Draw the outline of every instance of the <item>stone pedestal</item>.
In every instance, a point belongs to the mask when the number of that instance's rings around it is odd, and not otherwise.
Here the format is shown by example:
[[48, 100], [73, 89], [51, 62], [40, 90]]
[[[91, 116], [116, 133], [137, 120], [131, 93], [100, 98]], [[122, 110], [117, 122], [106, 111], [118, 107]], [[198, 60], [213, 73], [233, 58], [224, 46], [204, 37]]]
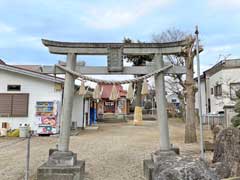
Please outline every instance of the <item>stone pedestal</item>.
[[68, 151], [70, 152], [62, 152], [50, 149], [49, 153], [49, 157], [48, 161], [38, 168], [37, 173], [37, 179], [40, 180], [82, 180], [84, 179], [85, 167], [85, 161], [79, 161], [77, 160], [77, 156], [75, 153]]
[[162, 151], [160, 150], [155, 152], [151, 154], [151, 159], [148, 159], [143, 161], [143, 166], [144, 176], [146, 180], [153, 180], [153, 173], [154, 167], [154, 163], [157, 162], [160, 156], [160, 154], [164, 156], [170, 156], [168, 155], [172, 156], [171, 155], [175, 156], [177, 153], [179, 156], [180, 152], [179, 148], [175, 147], [173, 149], [172, 147], [170, 151]]
[[70, 151], [66, 152], [65, 152], [56, 151], [52, 153], [49, 157], [48, 162], [47, 160], [47, 165], [52, 166], [74, 166], [76, 164], [77, 160], [77, 154]]
[[189, 157], [191, 156], [177, 155], [174, 151], [176, 150], [171, 150], [173, 151], [155, 151], [157, 152], [151, 154], [151, 159], [149, 160], [144, 160], [143, 164], [144, 170], [144, 175], [146, 179], [147, 180], [170, 180], [177, 179], [179, 180], [194, 179], [203, 180], [220, 180], [220, 179], [209, 167], [204, 161], [198, 160], [195, 158]]

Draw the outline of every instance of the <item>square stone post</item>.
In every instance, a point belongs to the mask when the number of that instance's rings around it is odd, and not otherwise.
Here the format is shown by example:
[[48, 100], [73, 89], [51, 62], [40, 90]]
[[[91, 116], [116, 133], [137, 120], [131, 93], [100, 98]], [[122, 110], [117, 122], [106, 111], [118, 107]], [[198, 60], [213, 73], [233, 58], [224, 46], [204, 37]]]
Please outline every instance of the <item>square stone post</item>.
[[[169, 130], [168, 124], [168, 120], [166, 106], [165, 87], [164, 72], [162, 72], [160, 73], [155, 75], [155, 87], [157, 106], [157, 119], [159, 123], [160, 127], [160, 150], [166, 151], [170, 150]], [[163, 57], [162, 54], [155, 54], [154, 59], [155, 67], [160, 69], [160, 68], [164, 67]]]
[[[73, 106], [74, 88], [74, 83], [75, 79], [73, 75], [67, 72], [66, 71], [65, 77], [64, 88], [63, 99], [63, 103], [61, 117], [61, 123], [60, 130], [59, 143], [58, 150], [64, 152], [70, 151], [69, 150], [69, 143], [70, 137], [72, 110]], [[73, 70], [75, 70], [76, 62], [76, 55], [74, 54], [69, 54], [68, 53], [67, 58], [66, 68]]]

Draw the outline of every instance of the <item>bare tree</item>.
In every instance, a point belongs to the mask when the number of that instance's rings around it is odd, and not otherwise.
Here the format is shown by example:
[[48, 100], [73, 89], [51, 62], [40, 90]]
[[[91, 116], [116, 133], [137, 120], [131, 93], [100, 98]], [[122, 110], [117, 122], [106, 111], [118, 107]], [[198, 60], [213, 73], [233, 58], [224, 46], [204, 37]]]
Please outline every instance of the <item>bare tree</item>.
[[[189, 45], [185, 48], [184, 53], [178, 56], [179, 55], [170, 55], [166, 57], [168, 61], [169, 61], [173, 64], [179, 66], [186, 66], [187, 71], [185, 75], [179, 74], [175, 74], [171, 76], [175, 81], [173, 82], [177, 82], [182, 87], [180, 91], [176, 93], [183, 104], [184, 100], [186, 105], [185, 109], [186, 113], [185, 120], [185, 143], [193, 143], [197, 141], [196, 130], [195, 106], [195, 94], [197, 89], [196, 88], [194, 78], [194, 58], [196, 55], [195, 43], [195, 39], [193, 36], [174, 28], [161, 33], [162, 34], [157, 34], [153, 35], [153, 41], [161, 43], [164, 42], [178, 41], [186, 39], [189, 41]], [[201, 46], [200, 51], [202, 51], [203, 50]]]
[[[185, 75], [181, 74], [171, 74], [171, 78], [168, 79], [168, 81], [165, 81], [168, 83], [168, 87], [167, 85], [169, 91], [177, 95], [179, 100], [180, 100], [182, 108], [182, 114], [185, 122], [185, 100], [184, 96], [185, 84], [184, 85], [185, 79]], [[174, 29], [169, 29], [164, 32], [163, 32], [160, 34], [154, 34], [153, 37], [153, 42], [158, 42], [162, 43], [163, 42], [180, 41], [186, 39], [187, 35], [186, 33], [177, 29], [173, 28]], [[185, 66], [185, 60], [183, 56], [169, 55], [168, 57], [167, 55], [165, 60], [166, 60], [173, 64], [177, 66]]]
[[170, 77], [166, 77], [166, 82], [165, 80], [166, 85], [166, 89], [170, 94], [174, 94], [177, 95], [178, 98], [180, 102], [180, 106], [179, 108], [181, 115], [181, 116], [183, 119], [185, 123], [185, 101], [184, 97], [183, 88], [180, 84], [178, 79], [176, 78]]
[[[152, 61], [153, 57], [153, 55], [128, 55], [124, 58], [126, 58], [128, 62], [132, 62], [133, 64], [133, 66], [145, 66], [147, 61]], [[142, 98], [141, 93], [142, 85], [142, 81], [138, 81], [136, 84], [136, 90], [135, 94], [136, 94], [135, 106], [137, 106], [141, 107], [141, 100]], [[124, 38], [123, 42], [126, 44], [134, 43], [134, 41], [129, 38]], [[142, 43], [143, 42], [137, 41], [138, 43]], [[140, 74], [139, 76], [141, 76]]]

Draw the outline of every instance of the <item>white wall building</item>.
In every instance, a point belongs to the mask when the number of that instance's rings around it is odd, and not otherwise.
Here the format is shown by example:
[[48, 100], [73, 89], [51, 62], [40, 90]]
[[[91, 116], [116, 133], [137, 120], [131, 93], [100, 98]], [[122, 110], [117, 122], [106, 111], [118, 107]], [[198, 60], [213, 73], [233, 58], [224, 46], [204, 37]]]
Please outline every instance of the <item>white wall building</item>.
[[[56, 91], [55, 86], [56, 83], [61, 84], [65, 80], [58, 79], [54, 79], [56, 78], [50, 76], [37, 73], [10, 66], [0, 64], [0, 101], [1, 99], [0, 106], [0, 122], [7, 122], [10, 124], [10, 128], [14, 129], [18, 128], [20, 124], [29, 124], [32, 130], [37, 130], [38, 126], [38, 120], [36, 116], [36, 103], [42, 101], [57, 101], [61, 102], [62, 96], [62, 90]], [[13, 103], [11, 99], [14, 99], [10, 95], [19, 95], [19, 100]], [[15, 89], [11, 89], [12, 85], [13, 86], [19, 87]], [[25, 97], [22, 95], [26, 95]], [[23, 99], [25, 99], [23, 103]]]
[[[37, 108], [42, 108], [41, 102], [58, 102], [58, 115], [57, 113], [58, 119], [57, 120], [59, 126], [59, 116], [61, 112], [61, 108], [60, 107], [62, 103], [63, 90], [62, 90], [64, 79], [51, 76], [13, 66], [7, 65], [0, 61], [0, 126], [4, 122], [9, 123], [11, 129], [19, 128], [20, 124], [29, 124], [32, 130], [36, 131], [38, 129], [39, 121], [37, 114]], [[74, 98], [74, 103], [75, 105], [73, 109], [72, 121], [76, 122], [76, 127], [83, 127], [84, 114], [89, 113], [89, 104], [87, 100], [85, 102], [85, 111], [83, 114], [83, 97], [76, 94]], [[37, 105], [37, 102], [40, 102], [40, 105]]]
[[[231, 60], [224, 60], [215, 65], [211, 68], [203, 72], [203, 74], [201, 77], [201, 91], [202, 105], [203, 115], [208, 113], [213, 114], [223, 113], [224, 111], [224, 107], [232, 107], [235, 105], [236, 99], [235, 91], [240, 89], [240, 59], [233, 59]], [[198, 91], [196, 94], [196, 108], [198, 108]]]
[[172, 104], [178, 103], [179, 105], [180, 101], [177, 95], [177, 94], [172, 93], [167, 95], [166, 96], [167, 102], [170, 103], [174, 103]]

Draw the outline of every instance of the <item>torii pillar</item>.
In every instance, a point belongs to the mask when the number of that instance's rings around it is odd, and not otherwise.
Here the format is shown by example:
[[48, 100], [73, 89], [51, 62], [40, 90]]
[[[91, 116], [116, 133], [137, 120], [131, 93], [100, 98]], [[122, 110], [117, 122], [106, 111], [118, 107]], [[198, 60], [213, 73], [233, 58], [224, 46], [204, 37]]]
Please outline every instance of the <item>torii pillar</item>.
[[[59, 140], [58, 149], [49, 151], [49, 157], [47, 162], [38, 168], [37, 175], [37, 180], [52, 180], [54, 179], [63, 180], [67, 179], [72, 180], [83, 180], [85, 171], [85, 161], [77, 161], [77, 154], [69, 151], [69, 146], [71, 129], [72, 109], [73, 105], [74, 87], [75, 83], [75, 78], [71, 73], [66, 72], [64, 85], [63, 102], [61, 118], [60, 135]], [[66, 68], [71, 70], [75, 70], [76, 62], [76, 54], [72, 53], [67, 53], [67, 59]]]
[[[159, 156], [171, 155], [173, 149], [171, 148], [170, 143], [169, 132], [168, 121], [166, 105], [166, 94], [165, 87], [164, 72], [160, 72], [154, 76], [155, 83], [155, 87], [157, 108], [157, 120], [159, 124], [160, 132], [160, 150], [156, 151], [151, 154], [151, 159], [149, 159], [143, 160], [143, 167], [144, 175], [147, 180], [152, 180], [153, 178], [153, 172], [155, 164], [158, 160]], [[154, 65], [156, 69], [158, 69], [164, 67], [163, 55], [160, 53], [154, 55]], [[180, 152], [177, 148], [176, 151]]]
[[[65, 77], [64, 87], [63, 102], [61, 118], [60, 135], [59, 139], [58, 150], [61, 152], [68, 152], [69, 150], [69, 144], [71, 129], [72, 109], [73, 105], [74, 87], [74, 83], [75, 79], [71, 73], [66, 72]], [[75, 70], [76, 62], [76, 55], [74, 54], [68, 54], [67, 56], [67, 60], [66, 67], [72, 70]]]
[[[160, 73], [155, 75], [154, 80], [155, 78], [155, 88], [157, 104], [157, 119], [159, 123], [160, 129], [160, 150], [165, 151], [169, 151], [170, 149], [169, 130], [168, 124], [168, 120], [166, 106], [165, 82], [164, 77], [164, 72], [162, 72]], [[164, 67], [164, 63], [162, 54], [155, 54], [154, 59], [155, 67], [159, 69]]]

